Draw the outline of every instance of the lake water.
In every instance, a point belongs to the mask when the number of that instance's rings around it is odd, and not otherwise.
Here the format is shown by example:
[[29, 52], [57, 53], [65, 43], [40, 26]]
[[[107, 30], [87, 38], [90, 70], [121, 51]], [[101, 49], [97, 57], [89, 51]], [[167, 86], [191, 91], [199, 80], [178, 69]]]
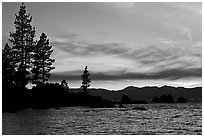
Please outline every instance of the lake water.
[[156, 135], [160, 134], [165, 135], [171, 134], [176, 135], [193, 135], [202, 134], [202, 104], [157, 104], [135, 105], [136, 106], [141, 106], [149, 109], [145, 111], [137, 110], [132, 110], [130, 106], [130, 108], [96, 108], [74, 107], [70, 107], [57, 109], [35, 110], [29, 109], [20, 111], [17, 113], [2, 113], [2, 135], [9, 134], [24, 134], [28, 135], [45, 134], [53, 135], [54, 134], [61, 135], [66, 134], [64, 135], [72, 134], [76, 135], [81, 134], [85, 135], [86, 134], [96, 135], [103, 134], [113, 135], [124, 134], [147, 135]]

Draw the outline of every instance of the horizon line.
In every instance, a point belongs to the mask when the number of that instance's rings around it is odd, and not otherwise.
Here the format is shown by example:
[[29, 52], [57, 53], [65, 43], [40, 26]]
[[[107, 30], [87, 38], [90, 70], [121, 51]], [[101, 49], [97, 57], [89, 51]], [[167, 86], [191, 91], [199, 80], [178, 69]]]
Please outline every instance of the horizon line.
[[[122, 88], [118, 89], [111, 89], [103, 87], [91, 87], [87, 89], [102, 89], [112, 91], [118, 91], [123, 90], [130, 87], [137, 88], [144, 88], [148, 87], [153, 88], [153, 87], [160, 88], [165, 87], [180, 88], [192, 89], [195, 88], [202, 88], [202, 85], [200, 86], [191, 87], [177, 86], [164, 85], [160, 86], [153, 85], [145, 86], [140, 86], [128, 85], [130, 86], [126, 86]], [[69, 89], [81, 89], [81, 87], [69, 87]], [[27, 86], [29, 89], [32, 89], [33, 85], [34, 86], [38, 85], [36, 84], [29, 83], [31, 86], [32, 84], [32, 87], [31, 88], [29, 88], [28, 84]], [[52, 84], [56, 83], [60, 84], [60, 82], [46, 82], [49, 83], [54, 83]]]

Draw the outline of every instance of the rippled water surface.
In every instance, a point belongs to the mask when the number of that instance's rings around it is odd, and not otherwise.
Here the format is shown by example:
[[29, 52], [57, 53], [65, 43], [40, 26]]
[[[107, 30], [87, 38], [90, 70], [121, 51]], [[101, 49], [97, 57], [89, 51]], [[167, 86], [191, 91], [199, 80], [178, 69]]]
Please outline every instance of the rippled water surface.
[[152, 134], [150, 135], [159, 134], [174, 134], [178, 135], [185, 134], [192, 134], [190, 135], [202, 134], [202, 108], [201, 104], [149, 104], [145, 105], [135, 105], [137, 106], [141, 106], [149, 109], [145, 111], [137, 110], [132, 110], [131, 107], [127, 108], [96, 108], [74, 107], [70, 107], [57, 109], [35, 110], [29, 109], [20, 111], [17, 113], [2, 113], [2, 133], [5, 134], [58, 134], [94, 134], [92, 135], [105, 134], [113, 135], [120, 134], [136, 134], [143, 135]]

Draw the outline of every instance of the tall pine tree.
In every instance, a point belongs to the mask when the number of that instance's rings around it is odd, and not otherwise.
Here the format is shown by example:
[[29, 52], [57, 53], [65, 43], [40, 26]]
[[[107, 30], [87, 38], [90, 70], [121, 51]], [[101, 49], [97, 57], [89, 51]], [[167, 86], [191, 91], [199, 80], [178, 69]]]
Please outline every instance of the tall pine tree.
[[90, 78], [90, 74], [86, 65], [84, 72], [83, 71], [83, 75], [81, 75], [82, 81], [82, 86], [81, 86], [84, 92], [87, 93], [88, 93], [87, 89], [90, 85], [91, 79]]
[[31, 18], [29, 13], [28, 15], [26, 12], [26, 7], [22, 2], [22, 4], [18, 13], [18, 14], [19, 15], [15, 14], [16, 18], [14, 22], [15, 28], [16, 29], [14, 32], [10, 32], [10, 41], [13, 45], [13, 49], [16, 55], [17, 55], [16, 57], [18, 61], [18, 68], [19, 84], [23, 87], [25, 87], [29, 81], [30, 79], [30, 72], [32, 56], [32, 51], [35, 44], [34, 38], [35, 36], [35, 28], [31, 26], [32, 16]]
[[33, 60], [33, 66], [32, 70], [33, 76], [33, 83], [36, 84], [40, 83], [44, 84], [46, 80], [47, 81], [51, 74], [49, 73], [52, 69], [56, 68], [51, 66], [52, 64], [55, 60], [50, 58], [51, 54], [54, 51], [51, 48], [53, 47], [49, 45], [49, 40], [46, 35], [45, 33], [42, 33], [40, 37], [40, 39], [37, 43], [37, 44], [34, 49]]

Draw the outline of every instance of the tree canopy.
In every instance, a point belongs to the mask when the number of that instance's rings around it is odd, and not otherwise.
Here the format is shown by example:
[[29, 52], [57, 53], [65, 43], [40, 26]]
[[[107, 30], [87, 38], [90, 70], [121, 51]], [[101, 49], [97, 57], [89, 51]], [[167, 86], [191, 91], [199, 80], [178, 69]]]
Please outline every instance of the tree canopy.
[[82, 82], [82, 86], [81, 86], [84, 92], [88, 92], [87, 89], [90, 85], [91, 81], [90, 76], [90, 74], [88, 70], [87, 66], [86, 66], [84, 71], [82, 75], [81, 74]]

